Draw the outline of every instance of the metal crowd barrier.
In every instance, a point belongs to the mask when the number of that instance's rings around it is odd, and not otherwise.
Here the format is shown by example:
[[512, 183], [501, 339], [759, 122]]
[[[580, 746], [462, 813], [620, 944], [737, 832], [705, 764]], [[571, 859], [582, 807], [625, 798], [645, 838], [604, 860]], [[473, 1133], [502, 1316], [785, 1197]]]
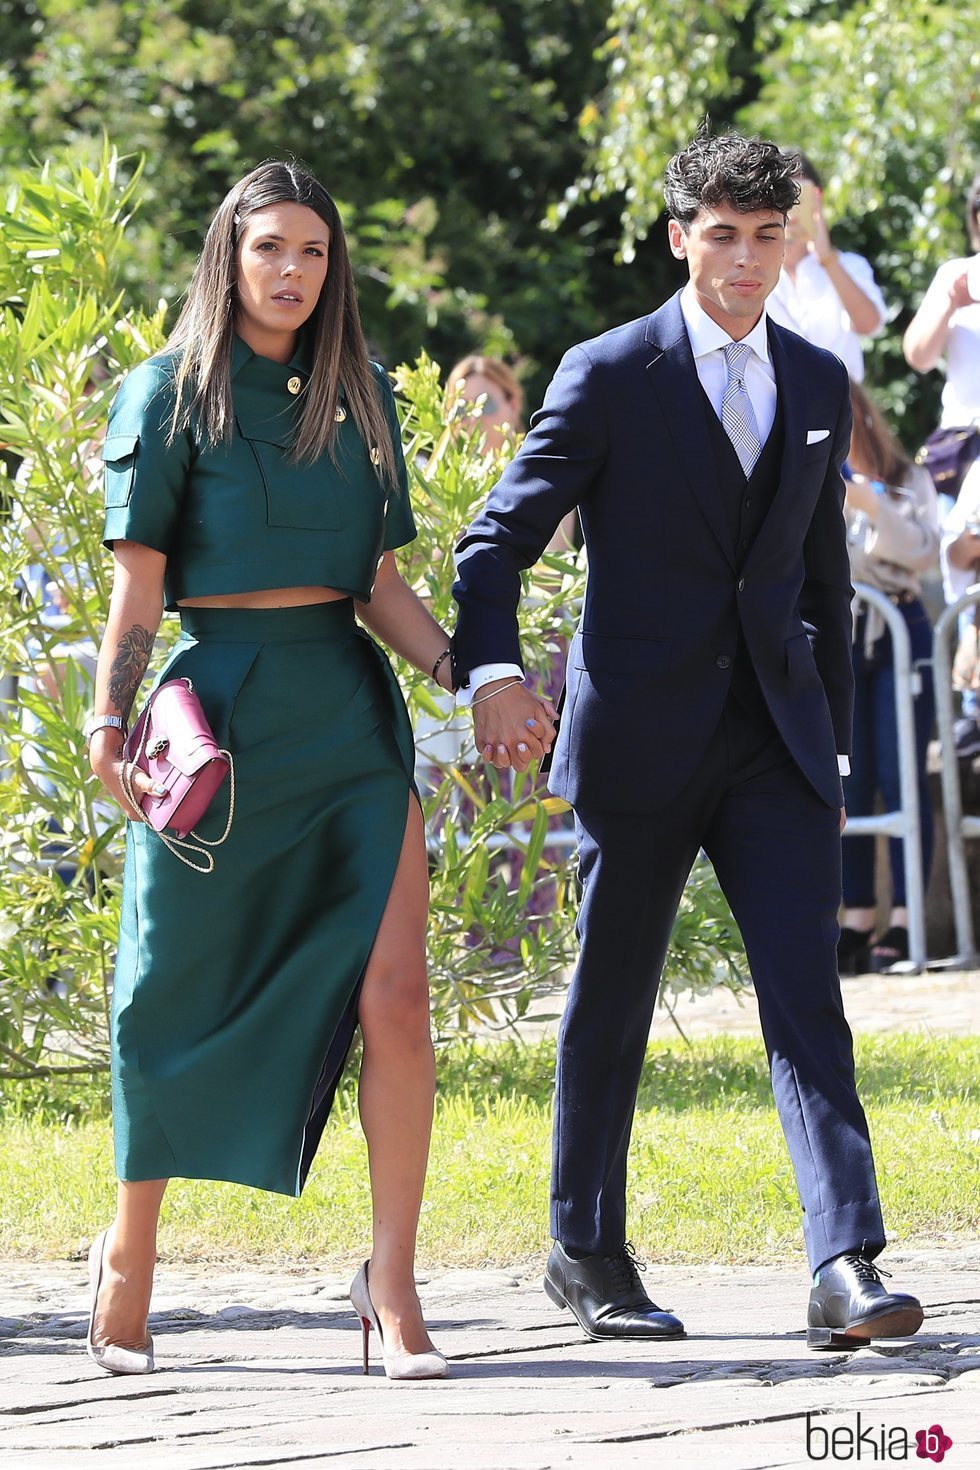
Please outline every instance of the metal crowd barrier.
[[980, 817], [963, 815], [959, 765], [955, 747], [952, 677], [951, 630], [956, 630], [960, 613], [980, 602], [980, 584], [976, 584], [942, 612], [935, 625], [933, 639], [933, 660], [938, 731], [942, 758], [941, 775], [949, 874], [958, 952], [955, 960], [964, 968], [973, 968], [977, 959], [965, 847], [965, 838], [980, 836]]
[[921, 690], [921, 675], [912, 662], [909, 634], [903, 615], [887, 596], [869, 585], [857, 583], [854, 590], [857, 597], [880, 612], [891, 637], [895, 683], [895, 699], [901, 803], [899, 811], [848, 818], [843, 837], [881, 834], [902, 840], [908, 913], [909, 963], [915, 972], [922, 971], [926, 962], [924, 877], [922, 863], [914, 714], [914, 700]]

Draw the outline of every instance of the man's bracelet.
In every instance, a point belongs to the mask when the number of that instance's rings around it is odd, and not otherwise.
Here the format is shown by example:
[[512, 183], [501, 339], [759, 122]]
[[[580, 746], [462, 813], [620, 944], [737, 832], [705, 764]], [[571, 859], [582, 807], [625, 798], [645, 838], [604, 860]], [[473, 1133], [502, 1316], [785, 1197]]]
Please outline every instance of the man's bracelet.
[[524, 679], [520, 677], [512, 677], [508, 684], [503, 684], [489, 693], [471, 700], [471, 708], [494, 697], [508, 688], [524, 683]]

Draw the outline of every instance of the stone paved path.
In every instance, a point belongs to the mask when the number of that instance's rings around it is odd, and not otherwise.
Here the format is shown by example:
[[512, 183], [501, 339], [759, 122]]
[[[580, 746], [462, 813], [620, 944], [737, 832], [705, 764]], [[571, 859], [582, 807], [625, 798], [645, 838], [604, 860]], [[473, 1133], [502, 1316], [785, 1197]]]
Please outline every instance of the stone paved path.
[[452, 1360], [449, 1381], [389, 1385], [376, 1362], [370, 1377], [361, 1376], [359, 1330], [345, 1298], [347, 1278], [269, 1269], [226, 1272], [161, 1263], [153, 1327], [160, 1368], [152, 1377], [115, 1379], [101, 1373], [83, 1355], [85, 1308], [84, 1264], [0, 1265], [0, 1464], [4, 1470], [223, 1470], [262, 1466], [333, 1466], [372, 1470], [606, 1470], [667, 1465], [672, 1470], [753, 1470], [858, 1460], [855, 1435], [864, 1434], [861, 1464], [879, 1463], [882, 1443], [914, 1465], [935, 1463], [916, 1458], [915, 1432], [939, 1424], [953, 1442], [944, 1462], [952, 1470], [980, 1468], [980, 1247], [890, 1254], [897, 1285], [916, 1288], [928, 1309], [921, 1335], [844, 1356], [808, 1353], [801, 1328], [807, 1286], [798, 1270], [758, 1268], [649, 1268], [649, 1286], [657, 1301], [684, 1314], [690, 1337], [655, 1347], [591, 1343], [542, 1295], [536, 1270], [447, 1272], [425, 1282], [422, 1294], [434, 1337]]

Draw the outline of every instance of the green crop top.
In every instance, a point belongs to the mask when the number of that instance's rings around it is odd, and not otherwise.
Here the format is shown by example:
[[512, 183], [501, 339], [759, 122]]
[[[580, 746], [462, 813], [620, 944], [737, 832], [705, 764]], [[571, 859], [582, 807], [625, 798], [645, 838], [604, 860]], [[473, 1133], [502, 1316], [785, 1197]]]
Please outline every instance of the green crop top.
[[144, 362], [125, 377], [112, 404], [103, 451], [105, 470], [105, 545], [128, 539], [166, 554], [165, 603], [169, 611], [182, 599], [296, 586], [327, 585], [369, 602], [382, 552], [408, 544], [416, 535], [392, 390], [384, 369], [374, 363], [395, 451], [399, 485], [392, 489], [382, 481], [341, 397], [334, 457], [326, 453], [313, 463], [291, 463], [288, 456], [300, 393], [309, 376], [309, 362], [302, 345], [288, 365], [257, 356], [236, 336], [232, 355], [233, 440], [210, 448], [189, 428], [166, 442], [174, 402], [173, 355], [165, 353]]

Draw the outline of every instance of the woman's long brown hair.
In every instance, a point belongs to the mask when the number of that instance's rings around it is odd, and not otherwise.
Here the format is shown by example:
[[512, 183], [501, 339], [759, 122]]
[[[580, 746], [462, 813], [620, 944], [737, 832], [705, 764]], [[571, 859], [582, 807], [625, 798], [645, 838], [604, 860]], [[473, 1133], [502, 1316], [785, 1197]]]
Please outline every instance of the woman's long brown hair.
[[249, 216], [276, 204], [297, 203], [312, 209], [329, 229], [329, 266], [320, 296], [304, 331], [312, 335], [312, 371], [303, 398], [291, 455], [295, 461], [312, 461], [335, 448], [336, 412], [341, 387], [364, 444], [379, 451], [378, 472], [392, 487], [397, 485], [395, 457], [378, 381], [370, 365], [358, 311], [355, 283], [339, 212], [326, 190], [308, 171], [292, 162], [268, 161], [255, 168], [228, 192], [211, 222], [186, 298], [165, 350], [179, 349], [175, 380], [176, 400], [170, 434], [185, 430], [194, 416], [200, 423], [208, 443], [230, 442], [233, 430], [231, 363], [237, 305], [238, 245]]
[[850, 390], [853, 419], [850, 450], [848, 458], [852, 468], [860, 474], [893, 486], [902, 486], [911, 468], [909, 457], [885, 421], [881, 411], [861, 386], [851, 381]]

